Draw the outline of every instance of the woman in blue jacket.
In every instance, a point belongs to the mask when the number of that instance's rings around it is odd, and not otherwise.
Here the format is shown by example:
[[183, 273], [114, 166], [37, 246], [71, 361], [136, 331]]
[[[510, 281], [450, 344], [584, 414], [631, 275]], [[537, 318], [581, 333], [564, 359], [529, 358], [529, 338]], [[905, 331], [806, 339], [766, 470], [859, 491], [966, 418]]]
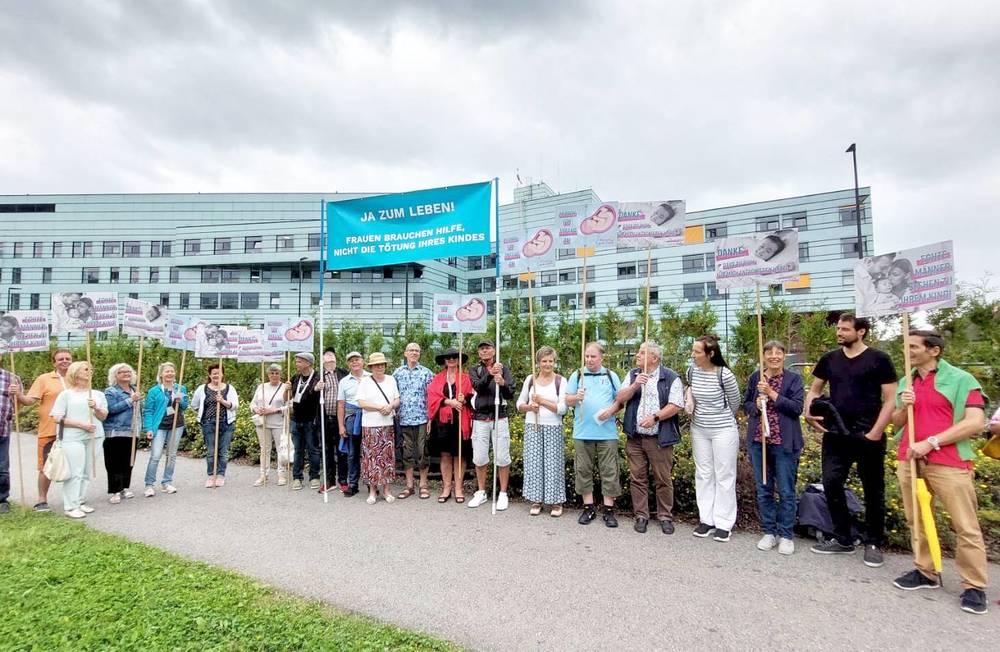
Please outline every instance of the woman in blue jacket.
[[[765, 533], [756, 546], [761, 550], [771, 550], [777, 545], [779, 553], [789, 555], [794, 553], [793, 529], [797, 513], [796, 484], [799, 461], [804, 444], [800, 422], [803, 409], [804, 393], [803, 379], [798, 373], [784, 368], [786, 349], [783, 343], [772, 340], [764, 344], [765, 369], [763, 380], [757, 370], [749, 378], [744, 400], [744, 411], [748, 415], [747, 448], [754, 470], [757, 486], [757, 500], [763, 527]], [[761, 439], [767, 436], [767, 482], [762, 479], [763, 448]], [[767, 413], [767, 433], [761, 431], [761, 406]], [[775, 501], [775, 488], [779, 497]]]
[[135, 372], [131, 366], [125, 363], [117, 363], [108, 370], [108, 386], [104, 393], [108, 404], [108, 416], [104, 422], [105, 438], [103, 442], [104, 459], [107, 475], [109, 499], [112, 504], [119, 504], [123, 498], [131, 498], [135, 495], [130, 489], [132, 469], [132, 440], [134, 429], [137, 425], [134, 421], [136, 408], [141, 398], [134, 385]]
[[165, 449], [167, 458], [161, 481], [161, 492], [171, 494], [177, 491], [172, 482], [179, 440], [184, 433], [184, 422], [183, 411], [187, 409], [189, 401], [186, 388], [182, 385], [176, 384], [176, 369], [172, 363], [166, 362], [160, 365], [157, 371], [157, 384], [149, 389], [144, 410], [143, 428], [147, 438], [151, 440], [151, 452], [145, 476], [145, 497], [153, 497], [158, 465]]

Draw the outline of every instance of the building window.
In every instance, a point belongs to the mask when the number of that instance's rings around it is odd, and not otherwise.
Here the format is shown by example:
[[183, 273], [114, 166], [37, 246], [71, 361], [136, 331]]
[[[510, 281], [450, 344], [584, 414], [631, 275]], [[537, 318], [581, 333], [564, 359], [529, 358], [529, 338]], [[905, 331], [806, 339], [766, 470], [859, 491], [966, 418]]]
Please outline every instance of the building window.
[[351, 293], [351, 308], [361, 308], [361, 293]]
[[636, 290], [632, 289], [633, 290], [618, 290], [618, 306], [631, 306], [636, 304]]
[[423, 292], [414, 292], [412, 296], [413, 298], [413, 307], [415, 308], [422, 309], [423, 305]]
[[221, 308], [225, 310], [234, 310], [239, 309], [239, 293], [231, 292], [226, 292], [221, 294]]
[[756, 230], [759, 232], [772, 232], [780, 229], [780, 219], [776, 214], [771, 216], [765, 216], [756, 218]]
[[794, 228], [801, 231], [807, 229], [807, 216], [806, 211], [784, 215], [782, 217], [784, 228]]
[[263, 251], [263, 237], [258, 235], [253, 236], [245, 236], [245, 253], [258, 253]]
[[20, 310], [20, 295], [17, 293], [10, 293], [8, 296], [8, 310]]
[[728, 232], [727, 223], [725, 222], [718, 222], [716, 223], [706, 224], [705, 229], [705, 237], [707, 241], [726, 237]]
[[62, 246], [62, 242], [53, 242], [51, 249], [51, 256], [54, 258], [61, 256]]
[[294, 236], [290, 235], [278, 235], [276, 238], [276, 247], [277, 251], [286, 251], [294, 249]]
[[492, 276], [483, 279], [483, 292], [492, 292], [496, 290], [496, 278]]
[[175, 283], [179, 283], [180, 269], [177, 267], [170, 267], [169, 276], [169, 282], [173, 284]]
[[140, 248], [142, 244], [138, 241], [125, 241], [123, 244], [123, 257], [140, 257], [141, 255]]
[[857, 225], [857, 213], [856, 206], [847, 206], [845, 207], [840, 207], [839, 210], [840, 223], [844, 226], [849, 225]]
[[482, 291], [482, 279], [469, 279], [468, 284], [468, 292], [472, 294], [481, 293]]
[[50, 284], [52, 281], [52, 268], [42, 268], [42, 278], [41, 280], [42, 284]]
[[179, 309], [189, 309], [190, 305], [190, 293], [180, 293], [179, 298]]
[[239, 269], [233, 268], [223, 268], [221, 271], [221, 283], [237, 283], [240, 281], [239, 274]]
[[558, 272], [558, 284], [572, 283], [576, 281], [577, 274], [576, 273], [576, 269], [571, 269], [567, 270], [563, 270]]
[[392, 292], [392, 306], [403, 306], [403, 293], [399, 292]]
[[102, 257], [120, 257], [122, 253], [122, 243], [119, 241], [103, 241]]
[[271, 310], [280, 308], [280, 293], [272, 292], [270, 295], [270, 306]]
[[810, 289], [809, 287], [805, 287], [801, 288], [792, 288], [785, 290], [786, 293], [792, 295], [798, 295], [805, 294], [809, 293]]
[[340, 292], [331, 292], [330, 297], [330, 303], [331, 307], [336, 308], [341, 308], [341, 296], [342, 296]]
[[115, 284], [119, 283], [120, 277], [120, 273], [119, 268], [113, 266], [110, 270], [109, 282]]
[[22, 272], [21, 268], [12, 268], [11, 273], [12, 280], [11, 281], [12, 284], [17, 284], [21, 283], [22, 276]]
[[618, 279], [636, 278], [636, 267], [635, 263], [620, 263], [617, 267], [617, 275]]
[[159, 305], [165, 308], [169, 308], [170, 302], [170, 293], [160, 293], [159, 298]]
[[186, 239], [184, 242], [184, 256], [196, 255], [200, 254], [201, 244], [200, 239]]
[[[312, 278], [312, 270], [307, 268], [301, 268], [301, 277], [304, 281]], [[300, 276], [298, 267], [291, 267], [291, 280], [298, 280]]]
[[24, 243], [22, 242], [15, 242], [13, 245], [13, 258], [19, 258], [23, 257]]
[[483, 263], [482, 256], [472, 256], [467, 258], [468, 270], [481, 270], [483, 267]]
[[[89, 267], [83, 268], [82, 275], [82, 282], [88, 284], [95, 284], [99, 283], [99, 272], [97, 267]], [[13, 282], [19, 282], [18, 280]]]
[[518, 279], [516, 276], [512, 276], [508, 275], [503, 277], [503, 289], [516, 289], [518, 286]]
[[692, 254], [682, 256], [682, 273], [695, 273], [704, 271], [704, 254]]
[[451, 257], [447, 258], [447, 265], [453, 267], [457, 267], [457, 257]]
[[798, 249], [799, 247], [799, 258], [800, 262], [805, 262], [809, 260], [809, 242], [799, 242]]
[[704, 283], [688, 283], [683, 285], [683, 294], [685, 301], [699, 301], [703, 300], [705, 295], [704, 292], [705, 287]]
[[541, 297], [542, 308], [547, 311], [555, 311], [559, 309], [558, 302], [558, 295], [547, 295]]
[[200, 309], [218, 309], [218, 293], [210, 293], [202, 292], [200, 295]]
[[258, 309], [259, 305], [259, 293], [254, 292], [252, 293], [240, 293], [240, 300], [241, 308], [244, 310]]
[[856, 237], [849, 238], [841, 238], [841, 255], [849, 257], [857, 257], [858, 253], [858, 242]]
[[310, 306], [315, 307], [319, 305], [321, 296], [319, 292], [310, 292]]
[[128, 293], [128, 295], [127, 295], [129, 299], [136, 299], [136, 301], [139, 297], [138, 293]]
[[159, 267], [150, 267], [149, 270], [149, 283], [159, 283]]
[[320, 250], [322, 245], [321, 240], [321, 233], [310, 233], [308, 235], [307, 246], [308, 250]]
[[43, 251], [44, 246], [42, 242], [33, 242], [33, 258], [40, 258], [44, 256]]
[[201, 283], [220, 283], [221, 270], [218, 268], [203, 267], [201, 270]]
[[557, 250], [557, 259], [560, 260], [574, 258], [576, 254], [575, 249], [571, 248], [561, 248]]
[[457, 291], [457, 277], [453, 275], [448, 275], [448, 289], [452, 291]]
[[383, 273], [381, 269], [376, 269], [378, 270], [372, 270], [371, 275], [372, 273], [372, 280], [375, 281], [381, 281], [383, 278]]
[[383, 278], [388, 280], [393, 279], [394, 275], [394, 271], [392, 267], [383, 268]]
[[172, 250], [172, 243], [168, 240], [151, 242], [150, 253], [151, 257], [167, 257], [171, 256]]
[[29, 299], [29, 310], [38, 310], [40, 306], [40, 293], [31, 293]]
[[380, 306], [382, 303], [382, 293], [378, 292], [373, 292], [371, 295], [371, 304], [374, 306]]
[[250, 267], [250, 283], [269, 283], [271, 280], [271, 267], [262, 266], [260, 267]]
[[363, 275], [361, 271], [356, 270], [351, 272], [351, 280], [355, 282], [362, 281], [363, 279]]
[[[640, 262], [638, 266], [638, 276], [645, 277], [647, 274], [647, 262]], [[651, 274], [656, 274], [659, 272], [658, 267], [658, 260], [652, 260], [651, 265]]]
[[214, 254], [218, 255], [221, 254], [227, 254], [231, 253], [231, 238], [227, 237], [216, 237], [214, 240]]
[[395, 324], [382, 324], [382, 333], [384, 337], [392, 337], [395, 333]]
[[93, 253], [93, 242], [82, 242], [73, 242], [72, 249], [72, 257], [76, 258], [79, 257], [90, 257]]
[[12, 213], [35, 212], [55, 212], [55, 204], [35, 204], [26, 203], [22, 204], [0, 204], [0, 213]]
[[649, 288], [649, 304], [658, 304], [658, 289], [654, 288]]
[[130, 267], [130, 283], [134, 284], [138, 284], [140, 281], [140, 267]]
[[724, 295], [718, 291], [716, 284], [714, 281], [707, 283], [707, 295], [709, 299], [716, 299], [720, 298]]

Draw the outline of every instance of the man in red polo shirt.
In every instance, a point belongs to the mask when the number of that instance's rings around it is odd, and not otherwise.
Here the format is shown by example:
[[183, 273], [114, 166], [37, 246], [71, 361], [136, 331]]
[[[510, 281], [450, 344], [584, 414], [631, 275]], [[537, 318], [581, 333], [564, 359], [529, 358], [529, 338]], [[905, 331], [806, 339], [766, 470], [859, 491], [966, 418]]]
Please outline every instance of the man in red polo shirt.
[[[896, 410], [892, 413], [892, 422], [901, 432], [897, 458], [900, 462], [897, 471], [909, 528], [918, 533], [915, 554], [915, 569], [894, 580], [895, 587], [906, 590], [940, 587], [940, 580], [934, 569], [926, 537], [921, 535], [920, 523], [915, 517], [915, 506], [911, 504], [911, 479], [909, 459], [917, 459], [918, 469], [930, 492], [939, 498], [951, 517], [952, 527], [956, 534], [956, 565], [962, 581], [961, 609], [974, 614], [986, 614], [987, 556], [978, 518], [973, 466], [974, 453], [969, 439], [982, 431], [985, 421], [985, 399], [978, 381], [969, 373], [951, 365], [941, 358], [945, 344], [941, 335], [933, 331], [911, 330], [907, 342], [913, 367], [912, 383], [907, 379], [900, 379]], [[908, 443], [907, 407], [913, 405], [915, 445], [911, 449]]]

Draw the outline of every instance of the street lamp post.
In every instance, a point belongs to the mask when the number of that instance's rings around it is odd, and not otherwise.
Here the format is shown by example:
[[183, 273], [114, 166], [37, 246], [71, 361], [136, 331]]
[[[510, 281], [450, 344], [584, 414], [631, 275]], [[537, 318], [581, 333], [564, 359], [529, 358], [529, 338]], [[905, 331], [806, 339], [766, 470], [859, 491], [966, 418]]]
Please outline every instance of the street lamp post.
[[302, 263], [308, 259], [307, 257], [301, 257], [298, 261], [298, 316], [301, 317], [302, 313], [302, 292], [303, 272]]
[[856, 208], [857, 228], [858, 254], [858, 258], [863, 258], [864, 254], [862, 228], [862, 218], [858, 178], [858, 173], [856, 151], [856, 143], [853, 143], [844, 151], [852, 154], [854, 175], [854, 183]]

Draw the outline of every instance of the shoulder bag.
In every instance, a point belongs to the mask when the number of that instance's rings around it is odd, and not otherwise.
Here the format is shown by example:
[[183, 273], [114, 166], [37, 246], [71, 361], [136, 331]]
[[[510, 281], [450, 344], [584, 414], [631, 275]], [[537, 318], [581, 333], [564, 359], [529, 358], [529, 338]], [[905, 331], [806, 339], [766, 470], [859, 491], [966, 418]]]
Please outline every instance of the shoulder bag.
[[52, 447], [46, 459], [43, 469], [43, 474], [53, 482], [64, 482], [69, 479], [71, 474], [69, 463], [62, 445], [65, 417], [59, 421], [57, 438]]

